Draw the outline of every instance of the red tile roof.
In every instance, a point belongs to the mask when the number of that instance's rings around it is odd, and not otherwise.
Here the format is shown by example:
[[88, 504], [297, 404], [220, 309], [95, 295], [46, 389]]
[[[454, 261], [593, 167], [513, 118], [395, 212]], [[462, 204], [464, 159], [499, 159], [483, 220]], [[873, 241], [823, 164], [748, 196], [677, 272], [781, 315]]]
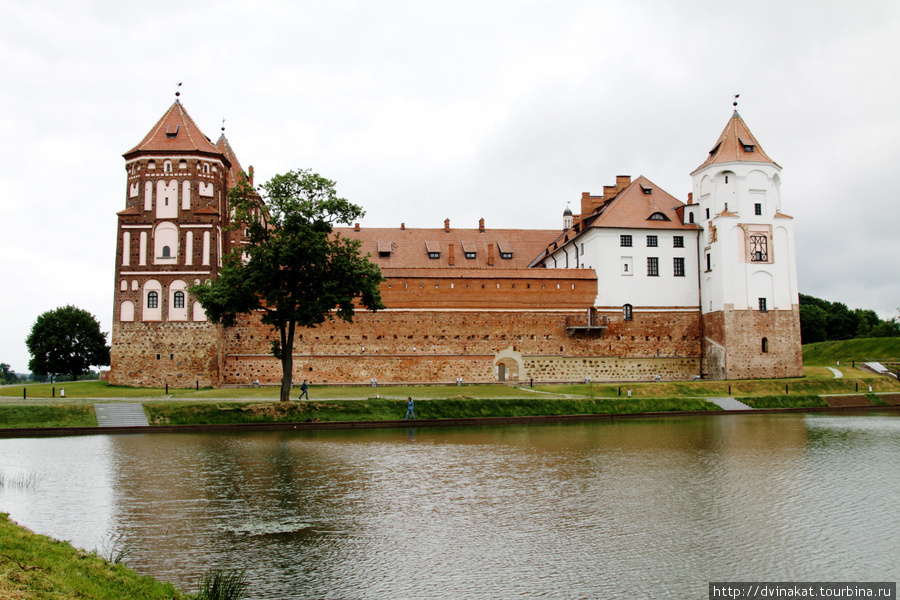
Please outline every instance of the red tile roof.
[[[477, 268], [502, 269], [524, 269], [559, 234], [559, 230], [539, 230], [487, 229], [483, 230], [451, 228], [449, 233], [442, 228], [362, 228], [358, 231], [349, 227], [339, 227], [334, 230], [347, 238], [362, 240], [362, 253], [370, 253], [372, 261], [381, 268], [414, 268], [427, 269], [442, 268], [465, 269]], [[500, 258], [500, 247], [506, 252], [512, 252], [512, 258]], [[439, 258], [429, 258], [429, 251], [441, 253]], [[464, 253], [474, 251], [475, 259], [467, 259]], [[450, 265], [451, 245], [453, 246], [453, 266]]]
[[765, 153], [760, 145], [736, 110], [735, 110], [731, 118], [705, 161], [693, 173], [711, 164], [735, 162], [741, 161], [746, 162], [764, 162], [778, 165]]
[[173, 104], [139, 144], [123, 155], [126, 159], [139, 152], [170, 152], [174, 153], [189, 152], [197, 152], [219, 156], [223, 155], [202, 132], [177, 99]]
[[217, 141], [216, 146], [231, 164], [230, 168], [227, 175], [227, 185], [229, 189], [235, 186], [237, 179], [244, 171], [239, 162], [229, 142], [223, 132]]

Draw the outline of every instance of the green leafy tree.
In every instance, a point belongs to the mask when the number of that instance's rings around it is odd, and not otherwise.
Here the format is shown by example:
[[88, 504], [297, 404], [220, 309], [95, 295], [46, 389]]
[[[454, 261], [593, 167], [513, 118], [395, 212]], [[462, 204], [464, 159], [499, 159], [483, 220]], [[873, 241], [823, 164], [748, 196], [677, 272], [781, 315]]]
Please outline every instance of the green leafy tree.
[[280, 333], [272, 346], [272, 353], [282, 363], [281, 401], [289, 401], [292, 378], [294, 335], [297, 327], [315, 327], [335, 317], [351, 323], [357, 304], [373, 311], [383, 308], [379, 288], [383, 278], [378, 267], [361, 254], [359, 241], [345, 238], [333, 232], [333, 224], [349, 224], [365, 215], [362, 208], [336, 196], [334, 182], [308, 170], [297, 170], [276, 176], [261, 186], [261, 195], [249, 185], [245, 177], [229, 192], [234, 213], [232, 229], [245, 228], [248, 242], [226, 256], [218, 279], [209, 283], [193, 286], [190, 290], [204, 308], [210, 320], [228, 327], [235, 324], [238, 315], [262, 311], [261, 321]]
[[70, 305], [43, 313], [38, 317], [26, 339], [26, 345], [32, 357], [28, 365], [33, 373], [47, 375], [70, 374], [75, 381], [78, 375], [88, 372], [90, 366], [109, 366], [110, 356], [110, 348], [106, 343], [106, 333], [101, 332], [99, 323], [92, 314], [82, 309]]
[[18, 377], [12, 370], [10, 365], [6, 363], [0, 363], [0, 384], [13, 384], [18, 382]]
[[801, 304], [799, 308], [800, 313], [801, 335], [801, 343], [806, 344], [820, 342], [828, 339], [826, 327], [827, 319], [827, 312], [821, 307], [815, 304]]

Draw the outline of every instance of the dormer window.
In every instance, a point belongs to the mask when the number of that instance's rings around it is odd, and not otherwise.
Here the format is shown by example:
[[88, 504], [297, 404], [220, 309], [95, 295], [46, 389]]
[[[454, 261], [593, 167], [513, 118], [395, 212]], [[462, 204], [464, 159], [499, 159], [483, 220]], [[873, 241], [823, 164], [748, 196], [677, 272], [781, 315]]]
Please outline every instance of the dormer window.
[[440, 259], [440, 254], [441, 254], [439, 242], [435, 241], [426, 241], [426, 248], [427, 254], [429, 259]]
[[377, 249], [379, 258], [390, 258], [392, 250], [392, 242], [388, 241], [377, 241]]
[[174, 129], [170, 131], [170, 125], [167, 124], [166, 129], [166, 137], [169, 138], [175, 138], [178, 134], [180, 127], [180, 125], [176, 125]]
[[709, 153], [710, 157], [716, 156], [715, 155], [721, 146], [721, 143], [720, 141]]
[[743, 148], [744, 152], [755, 152], [755, 143], [749, 142], [739, 138], [739, 142]]
[[648, 195], [652, 193], [652, 187], [644, 186], [646, 185], [641, 184], [641, 188], [643, 193]]
[[659, 221], [669, 221], [670, 219], [662, 213], [660, 212], [656, 212], [652, 214], [651, 214], [648, 220]]
[[463, 241], [462, 246], [465, 259], [472, 260], [477, 258], [477, 248], [475, 243], [471, 242]]
[[513, 252], [509, 242], [503, 241], [498, 241], [497, 244], [501, 259], [508, 260], [513, 258]]

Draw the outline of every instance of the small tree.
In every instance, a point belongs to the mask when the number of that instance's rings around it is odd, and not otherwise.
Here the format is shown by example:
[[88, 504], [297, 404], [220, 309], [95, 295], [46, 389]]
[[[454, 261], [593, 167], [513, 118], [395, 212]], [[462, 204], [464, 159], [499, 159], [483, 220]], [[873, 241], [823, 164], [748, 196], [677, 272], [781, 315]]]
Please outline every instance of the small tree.
[[198, 299], [212, 322], [232, 326], [238, 315], [262, 310], [262, 322], [278, 330], [279, 335], [272, 345], [272, 353], [282, 363], [281, 401], [289, 401], [293, 367], [292, 354], [296, 327], [314, 327], [336, 317], [352, 323], [356, 302], [373, 311], [382, 308], [379, 286], [383, 279], [377, 266], [360, 253], [361, 242], [341, 237], [332, 231], [335, 223], [349, 224], [365, 215], [362, 208], [336, 196], [334, 182], [307, 170], [299, 170], [276, 176], [261, 186], [261, 196], [242, 178], [229, 194], [234, 213], [233, 228], [246, 228], [248, 241], [226, 256], [218, 279], [207, 284], [192, 286], [190, 292]]
[[33, 373], [44, 375], [70, 374], [75, 381], [78, 375], [88, 372], [89, 366], [105, 366], [110, 364], [110, 348], [106, 343], [106, 333], [101, 332], [99, 323], [92, 314], [82, 309], [70, 305], [43, 313], [38, 317], [26, 339], [26, 345], [32, 357], [28, 366]]
[[0, 363], [0, 384], [13, 384], [18, 382], [18, 378], [16, 374], [12, 370], [10, 365], [6, 363]]

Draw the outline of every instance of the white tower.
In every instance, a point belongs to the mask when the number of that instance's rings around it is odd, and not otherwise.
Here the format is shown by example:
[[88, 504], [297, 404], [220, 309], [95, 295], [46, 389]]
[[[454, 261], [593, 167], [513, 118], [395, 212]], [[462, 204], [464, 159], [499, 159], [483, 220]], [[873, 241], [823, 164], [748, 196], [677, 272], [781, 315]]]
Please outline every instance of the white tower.
[[686, 207], [685, 220], [699, 224], [703, 228], [699, 240], [700, 284], [704, 369], [705, 376], [718, 379], [802, 377], [798, 291], [792, 218], [781, 212], [780, 166], [768, 157], [736, 110], [703, 164], [692, 173], [694, 202]]

